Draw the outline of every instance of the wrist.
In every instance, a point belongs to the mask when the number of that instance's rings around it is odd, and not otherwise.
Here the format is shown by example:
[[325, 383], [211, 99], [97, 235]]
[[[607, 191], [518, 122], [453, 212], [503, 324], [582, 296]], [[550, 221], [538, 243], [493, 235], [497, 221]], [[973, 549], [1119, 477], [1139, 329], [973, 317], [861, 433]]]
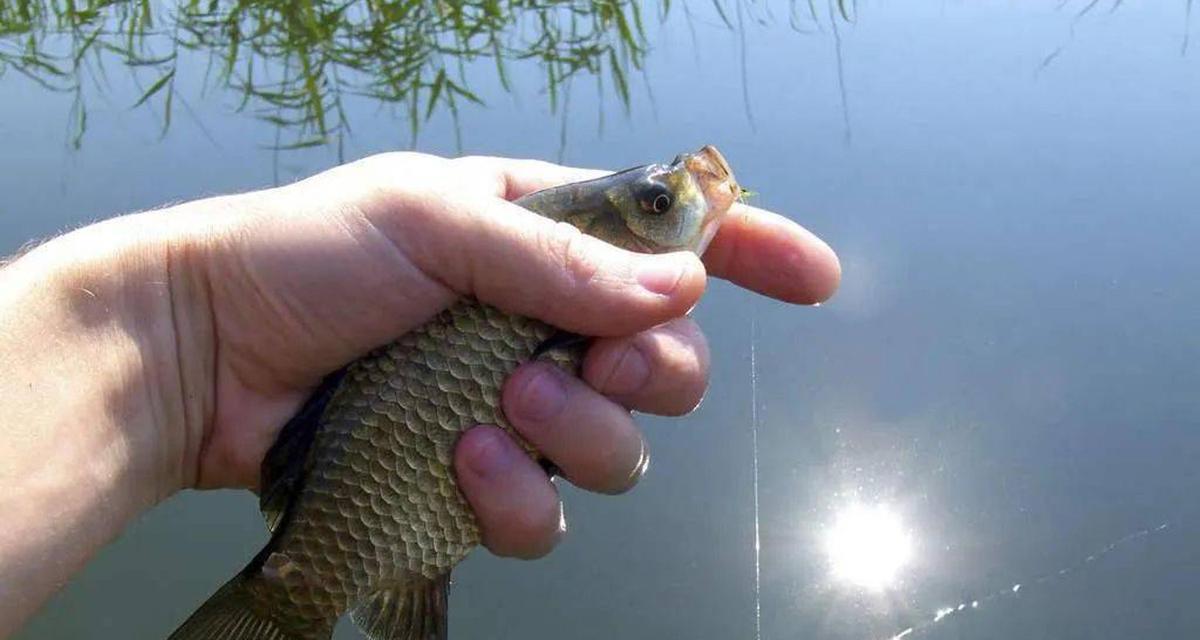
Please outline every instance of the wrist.
[[177, 308], [192, 301], [186, 278], [180, 278], [176, 244], [160, 231], [164, 225], [158, 220], [171, 212], [155, 212], [110, 220], [69, 233], [42, 245], [0, 272], [0, 308], [9, 310], [3, 319], [6, 359], [15, 360], [2, 373], [29, 410], [20, 428], [35, 442], [54, 449], [60, 464], [42, 466], [48, 473], [57, 468], [91, 476], [90, 490], [103, 493], [109, 519], [124, 521], [189, 485], [196, 469], [186, 465], [203, 434], [204, 417], [192, 410], [210, 395], [203, 384], [184, 385], [185, 377], [194, 377], [194, 366], [186, 373], [181, 365], [181, 353], [201, 350], [196, 335], [181, 336], [175, 318], [185, 314], [194, 333], [195, 314]]

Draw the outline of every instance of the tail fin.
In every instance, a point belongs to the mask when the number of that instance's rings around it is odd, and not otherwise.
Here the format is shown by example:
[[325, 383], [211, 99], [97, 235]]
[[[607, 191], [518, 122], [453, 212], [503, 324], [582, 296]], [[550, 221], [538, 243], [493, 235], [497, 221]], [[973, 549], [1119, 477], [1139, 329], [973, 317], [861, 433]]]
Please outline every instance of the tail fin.
[[253, 596], [248, 586], [254, 578], [240, 573], [218, 590], [170, 636], [167, 640], [314, 640], [331, 637], [331, 631], [320, 635], [306, 634], [299, 635], [282, 629], [275, 621], [254, 608]]

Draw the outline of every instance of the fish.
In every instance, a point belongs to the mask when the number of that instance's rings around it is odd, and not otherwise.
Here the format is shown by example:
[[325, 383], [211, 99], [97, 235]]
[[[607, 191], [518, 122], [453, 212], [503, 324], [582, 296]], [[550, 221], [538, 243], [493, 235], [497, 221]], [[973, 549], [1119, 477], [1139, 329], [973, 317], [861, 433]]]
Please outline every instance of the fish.
[[[453, 449], [460, 435], [475, 424], [497, 424], [519, 441], [531, 457], [549, 470], [554, 467], [512, 429], [499, 404], [504, 379], [523, 362], [541, 358], [577, 374], [587, 341], [537, 320], [507, 313], [471, 298], [461, 298], [422, 326], [327, 376], [280, 432], [261, 465], [260, 507], [271, 533], [269, 541], [240, 572], [217, 591], [170, 636], [169, 640], [326, 640], [346, 612], [371, 640], [444, 640], [447, 636], [448, 589], [451, 571], [481, 540], [476, 519], [457, 485], [452, 466]], [[703, 251], [741, 191], [726, 160], [714, 146], [706, 146], [695, 152], [680, 154], [672, 162], [648, 164], [594, 179], [537, 191], [514, 201], [520, 206], [628, 250], [642, 252]]]

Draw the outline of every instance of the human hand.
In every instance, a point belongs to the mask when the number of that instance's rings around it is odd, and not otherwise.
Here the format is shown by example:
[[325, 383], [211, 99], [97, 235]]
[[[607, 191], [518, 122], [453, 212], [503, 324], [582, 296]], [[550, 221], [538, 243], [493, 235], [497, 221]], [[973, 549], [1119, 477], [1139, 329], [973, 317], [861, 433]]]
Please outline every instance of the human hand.
[[[503, 407], [516, 428], [561, 468], [566, 478], [586, 489], [614, 493], [630, 488], [644, 465], [645, 445], [627, 410], [675, 415], [694, 408], [707, 384], [707, 350], [702, 333], [684, 315], [704, 291], [705, 271], [788, 302], [813, 303], [831, 296], [840, 275], [835, 256], [820, 240], [780, 216], [737, 204], [701, 261], [691, 254], [645, 255], [627, 253], [507, 202], [539, 188], [597, 175], [540, 162], [482, 158], [445, 159], [417, 154], [376, 155], [281, 188], [205, 200], [111, 220], [55, 239], [6, 269], [13, 275], [49, 267], [75, 327], [103, 327], [129, 344], [131, 355], [103, 393], [114, 413], [112, 438], [123, 447], [113, 463], [137, 470], [133, 502], [144, 507], [183, 488], [255, 486], [262, 458], [282, 426], [326, 373], [420, 325], [463, 295], [585, 335], [598, 336], [584, 362], [581, 381], [534, 363], [518, 369], [505, 386]], [[477, 513], [487, 546], [501, 555], [536, 556], [549, 550], [561, 532], [558, 494], [543, 472], [500, 431], [485, 426], [465, 434], [455, 455], [460, 485]]]

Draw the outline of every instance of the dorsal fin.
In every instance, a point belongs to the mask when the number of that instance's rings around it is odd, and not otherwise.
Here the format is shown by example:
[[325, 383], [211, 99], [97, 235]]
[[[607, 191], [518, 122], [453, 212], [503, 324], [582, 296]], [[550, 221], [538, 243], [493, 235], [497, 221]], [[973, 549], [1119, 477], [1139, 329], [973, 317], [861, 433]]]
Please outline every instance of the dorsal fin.
[[342, 368], [326, 377], [296, 414], [284, 426], [264, 458], [260, 471], [260, 509], [270, 530], [274, 532], [301, 483], [307, 457], [325, 408], [338, 388], [348, 368]]
[[449, 572], [433, 580], [419, 576], [415, 576], [402, 585], [376, 591], [358, 603], [352, 611], [352, 619], [370, 640], [447, 640], [447, 613]]

